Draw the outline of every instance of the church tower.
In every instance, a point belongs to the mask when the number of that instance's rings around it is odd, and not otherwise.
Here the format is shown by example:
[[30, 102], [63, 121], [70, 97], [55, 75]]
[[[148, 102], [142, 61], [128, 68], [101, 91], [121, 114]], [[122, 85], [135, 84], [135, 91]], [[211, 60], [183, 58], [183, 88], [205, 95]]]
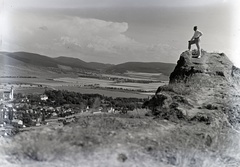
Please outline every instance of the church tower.
[[12, 86], [10, 91], [10, 95], [9, 96], [10, 100], [13, 100], [14, 90], [13, 91], [13, 86]]

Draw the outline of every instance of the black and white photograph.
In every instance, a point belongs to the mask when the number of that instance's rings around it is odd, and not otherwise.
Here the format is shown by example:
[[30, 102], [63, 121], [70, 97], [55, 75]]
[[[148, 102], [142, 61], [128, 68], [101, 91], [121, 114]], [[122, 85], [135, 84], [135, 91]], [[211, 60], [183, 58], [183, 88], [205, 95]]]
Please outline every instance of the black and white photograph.
[[240, 4], [239, 0], [194, 0], [0, 0], [0, 167], [240, 167]]

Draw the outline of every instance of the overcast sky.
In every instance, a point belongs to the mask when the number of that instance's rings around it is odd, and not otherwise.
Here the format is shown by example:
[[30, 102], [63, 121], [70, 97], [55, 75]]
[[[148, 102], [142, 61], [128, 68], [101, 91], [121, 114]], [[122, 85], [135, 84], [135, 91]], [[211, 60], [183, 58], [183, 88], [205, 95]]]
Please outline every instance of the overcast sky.
[[237, 20], [238, 13], [235, 0], [139, 0], [35, 0], [0, 0], [1, 10], [0, 16], [1, 48], [2, 51], [24, 51], [42, 54], [53, 57], [63, 56], [76, 57], [88, 62], [92, 61], [110, 63], [116, 64], [129, 61], [167, 62], [176, 63], [181, 53], [187, 49], [187, 42], [193, 35], [193, 26], [197, 24], [203, 35], [201, 44], [203, 49], [212, 52], [214, 51], [227, 53], [234, 62], [239, 62], [240, 53], [238, 49], [240, 27]]

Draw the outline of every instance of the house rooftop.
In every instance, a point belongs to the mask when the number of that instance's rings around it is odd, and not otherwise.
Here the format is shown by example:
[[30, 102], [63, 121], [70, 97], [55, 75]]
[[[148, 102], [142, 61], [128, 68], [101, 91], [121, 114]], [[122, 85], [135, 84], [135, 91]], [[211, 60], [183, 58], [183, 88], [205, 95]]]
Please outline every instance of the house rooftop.
[[9, 91], [5, 91], [2, 93], [12, 93]]

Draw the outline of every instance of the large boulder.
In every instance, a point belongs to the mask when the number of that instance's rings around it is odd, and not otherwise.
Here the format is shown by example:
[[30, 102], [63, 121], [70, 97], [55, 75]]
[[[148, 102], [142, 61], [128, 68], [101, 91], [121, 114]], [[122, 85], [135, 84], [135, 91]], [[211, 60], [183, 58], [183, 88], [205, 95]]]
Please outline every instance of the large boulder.
[[223, 124], [227, 123], [235, 127], [239, 126], [240, 120], [240, 107], [239, 103], [240, 99], [240, 69], [234, 66], [233, 64], [224, 53], [208, 53], [204, 51], [200, 59], [194, 57], [190, 51], [186, 51], [181, 54], [174, 71], [170, 74], [169, 84], [164, 86], [160, 86], [157, 90], [154, 97], [144, 104], [152, 110], [152, 114], [169, 120], [182, 120], [204, 122], [208, 124], [220, 122]]
[[174, 70], [171, 74], [169, 79], [169, 83], [183, 82], [185, 83], [189, 81], [190, 80], [194, 80], [195, 75], [196, 76], [201, 76], [202, 79], [209, 79], [213, 77], [221, 77], [226, 79], [230, 79], [232, 75], [236, 74], [231, 71], [236, 71], [232, 63], [227, 57], [225, 54], [221, 53], [208, 53], [204, 51], [202, 52], [202, 56], [200, 59], [196, 58], [193, 58], [193, 56], [190, 51], [186, 51], [181, 54], [176, 66]]

